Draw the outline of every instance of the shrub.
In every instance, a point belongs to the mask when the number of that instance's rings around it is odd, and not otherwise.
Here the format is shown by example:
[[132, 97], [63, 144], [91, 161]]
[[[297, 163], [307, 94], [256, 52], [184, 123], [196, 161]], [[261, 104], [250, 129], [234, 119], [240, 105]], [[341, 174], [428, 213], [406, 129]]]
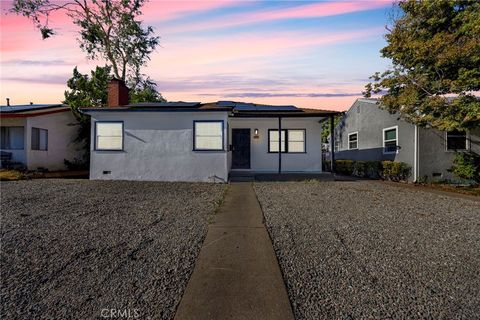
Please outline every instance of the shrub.
[[382, 172], [381, 177], [384, 179], [394, 181], [402, 181], [407, 180], [410, 175], [411, 171], [411, 167], [407, 164], [403, 162], [387, 161], [382, 161]]
[[335, 163], [336, 171], [339, 173], [347, 175], [352, 175], [354, 171], [354, 161], [352, 160], [336, 160]]
[[367, 177], [367, 163], [364, 161], [356, 161], [355, 160], [354, 165], [353, 175], [359, 177]]
[[456, 154], [453, 161], [453, 165], [449, 171], [456, 175], [458, 177], [462, 179], [472, 180], [480, 184], [480, 157], [478, 154], [471, 152], [462, 152]]
[[75, 158], [71, 161], [64, 159], [64, 165], [68, 168], [66, 169], [74, 171], [81, 170], [87, 170], [89, 167], [89, 163], [86, 161], [81, 159]]
[[381, 176], [381, 172], [382, 168], [381, 163], [380, 161], [366, 161], [366, 167], [365, 171], [366, 173], [366, 177], [377, 179]]

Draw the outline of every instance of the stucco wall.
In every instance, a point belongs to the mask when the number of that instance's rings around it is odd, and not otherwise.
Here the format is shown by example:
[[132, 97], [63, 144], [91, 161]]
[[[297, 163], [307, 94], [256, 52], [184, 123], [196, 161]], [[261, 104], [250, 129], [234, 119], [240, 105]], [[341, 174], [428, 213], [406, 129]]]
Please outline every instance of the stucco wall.
[[0, 125], [3, 126], [15, 126], [24, 127], [24, 149], [18, 150], [5, 149], [1, 149], [1, 151], [3, 151], [8, 152], [12, 154], [12, 162], [17, 162], [22, 163], [26, 165], [27, 160], [26, 153], [26, 133], [25, 135], [26, 129], [26, 118], [7, 118], [3, 117], [1, 118], [0, 119]]
[[[70, 111], [68, 111], [27, 118], [26, 140], [27, 164], [28, 169], [33, 170], [40, 167], [52, 170], [65, 170], [64, 159], [71, 160], [75, 158], [80, 158], [83, 152], [78, 144], [74, 143], [78, 130], [77, 122]], [[48, 129], [48, 150], [44, 151], [40, 150], [31, 150], [31, 144], [32, 128]]]
[[[365, 102], [361, 100], [357, 100], [352, 107], [346, 114], [339, 126], [336, 129], [336, 135], [339, 142], [339, 148], [336, 154], [336, 159], [345, 159], [371, 161], [376, 160], [391, 160], [404, 162], [409, 164], [413, 171], [414, 163], [414, 143], [415, 129], [414, 125], [398, 119], [398, 115], [393, 115], [384, 110], [379, 109], [376, 104], [369, 102]], [[384, 154], [383, 149], [383, 129], [393, 127], [398, 125], [397, 139], [397, 143], [400, 147], [397, 153], [391, 154]], [[348, 133], [358, 132], [358, 150], [348, 150]]]
[[[452, 166], [455, 155], [455, 151], [446, 151], [446, 145], [445, 132], [431, 129], [419, 129], [419, 177], [424, 178], [425, 177], [430, 180], [443, 179], [457, 179], [454, 175], [448, 171]], [[469, 140], [469, 149], [474, 152], [480, 155], [480, 128], [470, 132], [468, 136]]]
[[[282, 153], [282, 172], [320, 172], [322, 167], [321, 140], [321, 126], [319, 122], [320, 118], [305, 118], [301, 119], [289, 118], [282, 118], [282, 129], [306, 129], [306, 153]], [[243, 118], [229, 118], [229, 144], [231, 144], [231, 130], [235, 128], [246, 128], [251, 129], [251, 171], [264, 172], [278, 172], [278, 153], [268, 153], [268, 129], [278, 129], [278, 118], [261, 118], [257, 119]], [[259, 138], [254, 140], [254, 129], [259, 129]]]
[[[227, 117], [227, 112], [92, 112], [92, 126], [91, 141], [94, 142], [94, 121], [124, 121], [124, 151], [95, 151], [92, 146], [90, 169], [90, 179], [98, 179], [140, 180], [161, 181], [228, 181], [227, 151], [193, 151], [193, 120], [224, 120], [224, 139], [226, 139]], [[105, 175], [104, 171], [111, 171]]]

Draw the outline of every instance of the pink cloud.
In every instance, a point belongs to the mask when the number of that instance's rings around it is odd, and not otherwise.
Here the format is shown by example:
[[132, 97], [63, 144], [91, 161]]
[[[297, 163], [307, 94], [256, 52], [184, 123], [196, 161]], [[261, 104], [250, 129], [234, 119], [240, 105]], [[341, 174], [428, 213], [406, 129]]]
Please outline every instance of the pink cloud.
[[157, 60], [163, 66], [162, 70], [168, 69], [170, 65], [174, 66], [177, 62], [182, 61], [183, 66], [189, 65], [214, 64], [218, 64], [223, 61], [233, 61], [237, 62], [246, 59], [264, 57], [274, 58], [279, 55], [286, 54], [293, 52], [299, 53], [299, 51], [308, 48], [356, 40], [363, 40], [382, 34], [384, 28], [372, 28], [368, 29], [344, 32], [305, 34], [297, 32], [281, 33], [247, 33], [239, 34], [223, 38], [215, 38], [215, 39], [200, 37], [185, 39], [181, 41], [169, 43], [168, 41], [164, 43], [164, 47], [154, 55], [159, 58], [153, 60], [151, 66], [155, 68]]
[[281, 9], [264, 11], [253, 13], [244, 13], [227, 16], [221, 18], [199, 23], [194, 23], [172, 29], [171, 32], [182, 32], [194, 30], [216, 29], [250, 24], [278, 20], [302, 18], [312, 18], [330, 16], [370, 10], [385, 7], [392, 4], [392, 0], [373, 0], [371, 1], [360, 1], [338, 2], [334, 3], [330, 2], [309, 4], [296, 7]]
[[229, 0], [189, 1], [173, 1], [149, 1], [142, 10], [143, 15], [141, 19], [150, 20], [158, 20], [173, 19], [185, 14], [202, 12], [234, 4], [239, 1]]

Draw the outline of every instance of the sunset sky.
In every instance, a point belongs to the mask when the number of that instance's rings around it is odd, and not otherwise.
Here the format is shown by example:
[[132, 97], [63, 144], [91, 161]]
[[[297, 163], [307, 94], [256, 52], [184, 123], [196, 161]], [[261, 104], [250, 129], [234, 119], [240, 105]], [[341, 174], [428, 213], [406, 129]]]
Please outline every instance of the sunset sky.
[[[143, 8], [143, 23], [154, 26], [156, 34], [161, 37], [161, 43], [144, 70], [158, 85], [158, 90], [170, 101], [207, 101], [228, 100], [275, 104], [292, 104], [302, 107], [345, 110], [359, 97], [370, 75], [387, 67], [390, 62], [381, 58], [379, 51], [385, 44], [384, 34], [393, 3], [389, 0], [320, 2], [288, 1], [152, 1]], [[87, 73], [97, 65], [103, 65], [104, 61], [88, 61], [78, 45], [76, 31], [67, 16], [54, 15], [50, 24], [57, 32], [57, 36], [42, 41], [40, 34], [26, 18], [4, 13], [11, 7], [11, 2], [1, 0], [1, 104], [5, 104], [5, 98], [10, 98], [12, 104], [33, 103], [56, 103], [62, 101], [67, 79], [71, 77], [73, 67], [78, 66], [81, 73]]]

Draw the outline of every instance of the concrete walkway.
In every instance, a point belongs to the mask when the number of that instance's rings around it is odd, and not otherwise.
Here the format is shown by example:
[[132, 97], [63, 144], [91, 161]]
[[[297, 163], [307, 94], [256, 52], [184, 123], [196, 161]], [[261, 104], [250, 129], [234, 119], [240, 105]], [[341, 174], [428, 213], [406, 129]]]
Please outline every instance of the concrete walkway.
[[175, 320], [194, 319], [293, 319], [293, 315], [277, 260], [268, 234], [263, 222], [262, 212], [251, 183], [245, 182], [231, 183], [224, 202], [209, 229], [191, 278], [176, 313]]

